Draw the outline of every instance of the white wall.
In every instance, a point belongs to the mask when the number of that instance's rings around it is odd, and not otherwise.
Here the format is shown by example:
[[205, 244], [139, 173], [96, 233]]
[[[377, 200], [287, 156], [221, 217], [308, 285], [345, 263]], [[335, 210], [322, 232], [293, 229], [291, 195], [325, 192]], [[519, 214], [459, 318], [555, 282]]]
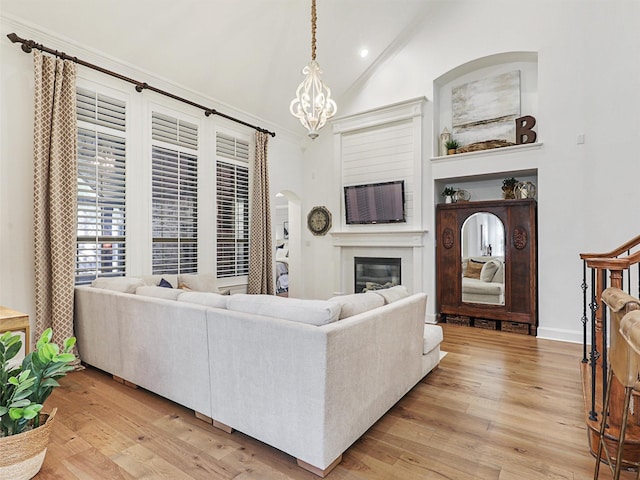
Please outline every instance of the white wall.
[[[581, 252], [610, 250], [638, 234], [640, 225], [632, 192], [636, 192], [640, 169], [634, 147], [639, 138], [636, 120], [640, 94], [637, 84], [640, 73], [640, 30], [636, 27], [640, 12], [640, 2], [629, 0], [600, 1], [596, 0], [541, 0], [532, 2], [455, 0], [435, 4], [433, 13], [398, 53], [384, 62], [346, 99], [339, 101], [340, 115], [349, 115], [420, 96], [433, 100], [433, 82], [448, 71], [475, 59], [504, 52], [525, 51], [538, 52], [538, 141], [544, 145], [534, 152], [537, 157], [539, 277], [539, 336], [581, 342]], [[316, 178], [331, 178], [331, 144], [325, 140], [331, 135], [322, 131], [320, 138], [305, 153], [305, 167], [314, 168]], [[306, 248], [316, 263], [331, 267], [332, 246], [326, 238], [312, 239]], [[306, 169], [305, 192], [317, 202], [321, 202], [325, 184], [310, 179]], [[432, 215], [434, 192], [425, 191], [425, 226], [433, 233]], [[434, 277], [433, 248], [431, 253], [425, 252], [425, 280]], [[323, 296], [328, 289], [321, 283], [310, 283], [307, 296]], [[576, 144], [577, 134], [585, 134], [585, 144]], [[424, 154], [426, 167], [433, 152], [427, 150]], [[424, 188], [433, 189], [433, 182], [427, 181]], [[457, 176], [463, 177], [465, 172], [461, 166]], [[628, 146], [617, 151], [616, 143]]]
[[[36, 38], [45, 45], [54, 45], [83, 59], [140, 80], [198, 103], [220, 109], [225, 113], [277, 132], [275, 138], [269, 137], [269, 166], [272, 203], [277, 192], [285, 190], [302, 195], [302, 154], [298, 139], [287, 135], [278, 134], [277, 129], [262, 120], [219, 106], [216, 100], [200, 96], [196, 93], [145, 72], [141, 72], [128, 65], [124, 65], [105, 54], [89, 51], [31, 27], [0, 17], [0, 62], [2, 66], [0, 73], [0, 216], [0, 304], [29, 314], [33, 326], [35, 313], [33, 266], [32, 188], [33, 162], [33, 58], [5, 38], [6, 34], [16, 30], [28, 38]], [[102, 82], [111, 87], [128, 89], [134, 102], [141, 97], [132, 86], [80, 66], [77, 73], [81, 79]], [[138, 238], [129, 254], [135, 272], [148, 263], [139, 258], [150, 254], [150, 248], [144, 249], [144, 241]], [[188, 114], [205, 119], [203, 112], [176, 102], [175, 108], [192, 110]], [[214, 122], [238, 129], [238, 125], [214, 116], [202, 121]], [[130, 161], [140, 164], [142, 152], [130, 152]], [[133, 232], [136, 223], [148, 221], [143, 218], [131, 218]], [[201, 230], [203, 234], [215, 232], [215, 226]], [[137, 189], [129, 190], [127, 195], [135, 195], [141, 189], [139, 184]], [[138, 135], [144, 130], [136, 126]]]

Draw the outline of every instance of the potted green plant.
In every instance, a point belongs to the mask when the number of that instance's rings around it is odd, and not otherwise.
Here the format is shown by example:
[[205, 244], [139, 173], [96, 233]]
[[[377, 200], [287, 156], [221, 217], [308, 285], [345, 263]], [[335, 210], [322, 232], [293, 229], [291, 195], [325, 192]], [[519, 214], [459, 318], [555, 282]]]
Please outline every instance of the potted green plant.
[[454, 197], [456, 193], [456, 189], [452, 187], [448, 186], [446, 186], [443, 191], [441, 195], [445, 198], [445, 203], [452, 203]]
[[453, 138], [446, 141], [445, 146], [447, 150], [448, 155], [455, 154], [457, 149], [460, 145], [458, 141], [457, 140]]
[[49, 414], [42, 413], [43, 404], [55, 388], [59, 386], [57, 380], [73, 369], [71, 363], [77, 359], [72, 351], [76, 341], [75, 336], [65, 340], [62, 348], [51, 342], [53, 333], [50, 328], [43, 332], [33, 351], [26, 355], [21, 364], [12, 361], [22, 348], [21, 337], [11, 332], [7, 332], [0, 336], [0, 449], [3, 453], [0, 457], [0, 478], [29, 479], [36, 475], [42, 466], [56, 409]]
[[503, 180], [502, 190], [504, 199], [514, 199], [515, 197], [514, 189], [518, 181], [513, 177], [508, 177]]

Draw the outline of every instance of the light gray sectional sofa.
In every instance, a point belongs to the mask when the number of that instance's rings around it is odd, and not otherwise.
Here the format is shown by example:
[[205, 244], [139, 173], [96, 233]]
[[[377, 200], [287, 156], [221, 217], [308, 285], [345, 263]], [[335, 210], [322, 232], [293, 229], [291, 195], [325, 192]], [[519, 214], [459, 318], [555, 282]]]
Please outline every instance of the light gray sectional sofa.
[[76, 332], [80, 357], [85, 362], [194, 410], [199, 416], [213, 419], [213, 424], [228, 431], [236, 429], [296, 457], [299, 465], [322, 477], [341, 461], [342, 453], [418, 382], [439, 363], [442, 331], [438, 325], [425, 324], [426, 294], [409, 295], [402, 286], [382, 291], [336, 297], [327, 301], [291, 299], [262, 295], [227, 295], [158, 287], [130, 278], [109, 282], [97, 282], [102, 288], [87, 286], [76, 287]]

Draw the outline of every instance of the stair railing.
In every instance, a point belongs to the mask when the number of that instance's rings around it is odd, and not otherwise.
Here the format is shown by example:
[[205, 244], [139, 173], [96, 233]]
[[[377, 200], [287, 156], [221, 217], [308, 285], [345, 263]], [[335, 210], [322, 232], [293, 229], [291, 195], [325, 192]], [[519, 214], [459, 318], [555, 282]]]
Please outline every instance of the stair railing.
[[[640, 248], [640, 234], [614, 250], [604, 253], [581, 253], [580, 257], [583, 261], [583, 277], [581, 286], [583, 293], [583, 308], [581, 320], [583, 327], [583, 363], [588, 363], [591, 371], [590, 380], [591, 394], [589, 416], [589, 420], [597, 421], [596, 402], [597, 367], [601, 368], [602, 393], [606, 392], [608, 362], [607, 349], [608, 343], [607, 320], [607, 311], [602, 302], [602, 292], [608, 287], [615, 287], [623, 290], [626, 281], [627, 292], [637, 297], [640, 290], [640, 249], [632, 253], [635, 248]], [[637, 282], [632, 289], [632, 269], [637, 270]], [[588, 328], [589, 319], [587, 315], [587, 307], [590, 311], [590, 328]], [[589, 332], [591, 341], [589, 346]], [[590, 279], [590, 285], [586, 282]]]

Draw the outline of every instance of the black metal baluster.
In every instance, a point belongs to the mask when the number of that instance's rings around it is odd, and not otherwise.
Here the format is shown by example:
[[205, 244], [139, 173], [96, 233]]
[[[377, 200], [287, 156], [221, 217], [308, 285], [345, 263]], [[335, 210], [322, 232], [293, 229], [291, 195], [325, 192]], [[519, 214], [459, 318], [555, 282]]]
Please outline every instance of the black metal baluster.
[[[587, 306], [587, 294], [586, 273], [586, 261], [587, 260], [583, 259], [583, 277], [581, 286], [583, 293], [583, 309], [581, 321], [583, 325], [583, 356], [582, 363], [587, 363], [587, 318], [586, 314]], [[640, 281], [640, 275], [639, 277], [639, 283]]]
[[[605, 404], [608, 374], [608, 357], [607, 353], [608, 349], [607, 345], [608, 343], [607, 310], [601, 298], [599, 306], [602, 310], [602, 377], [602, 402], [603, 408]], [[602, 289], [606, 288], [607, 274], [607, 270], [602, 270], [601, 273], [602, 276], [601, 281]], [[607, 419], [603, 411], [603, 416], [602, 421], [606, 423]]]
[[589, 413], [589, 418], [592, 422], [597, 420], [597, 414], [595, 410], [596, 382], [597, 360], [599, 355], [596, 346], [596, 311], [598, 307], [595, 296], [595, 269], [591, 268], [591, 287], [592, 297], [590, 305], [591, 313], [591, 349], [590, 356], [591, 378], [591, 409]]

